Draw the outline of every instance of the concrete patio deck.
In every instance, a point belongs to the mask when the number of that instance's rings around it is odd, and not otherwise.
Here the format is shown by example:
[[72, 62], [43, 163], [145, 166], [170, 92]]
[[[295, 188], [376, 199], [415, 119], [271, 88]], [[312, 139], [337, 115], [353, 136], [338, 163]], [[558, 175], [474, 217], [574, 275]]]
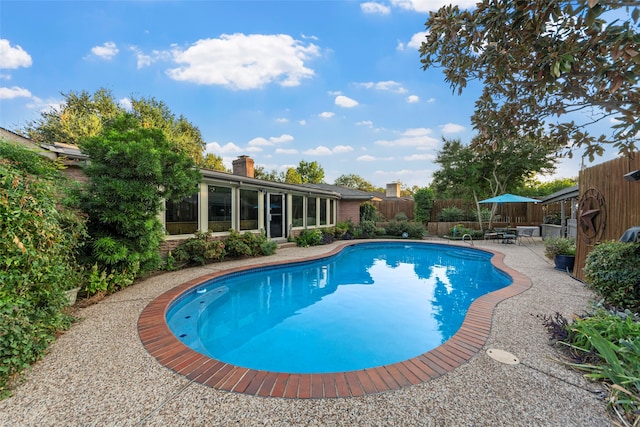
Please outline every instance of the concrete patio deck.
[[[332, 250], [334, 245], [302, 249], [294, 247], [282, 248], [272, 257], [227, 262], [158, 275], [142, 281], [94, 305], [79, 310], [80, 320], [53, 345], [49, 354], [26, 374], [24, 382], [15, 389], [13, 397], [0, 401], [0, 425], [7, 426], [189, 426], [193, 425], [286, 426], [292, 425], [367, 426], [494, 426], [498, 425], [557, 426], [604, 426], [613, 424], [607, 415], [601, 385], [584, 380], [581, 373], [569, 370], [558, 362], [559, 355], [549, 342], [541, 317], [559, 312], [569, 317], [588, 308], [593, 295], [581, 283], [554, 268], [543, 256], [543, 246], [538, 237], [536, 244], [508, 245], [492, 242], [474, 242], [475, 246], [505, 253], [504, 263], [529, 278], [532, 286], [522, 293], [503, 301], [495, 308], [490, 333], [483, 348], [458, 368], [437, 378], [397, 390], [357, 397], [322, 399], [299, 399], [267, 398], [217, 390], [192, 381], [166, 368], [147, 352], [138, 335], [137, 321], [144, 308], [158, 296], [180, 284], [211, 273], [238, 266], [315, 256]], [[498, 362], [485, 353], [487, 349], [504, 350], [516, 356], [521, 363], [509, 365]]]

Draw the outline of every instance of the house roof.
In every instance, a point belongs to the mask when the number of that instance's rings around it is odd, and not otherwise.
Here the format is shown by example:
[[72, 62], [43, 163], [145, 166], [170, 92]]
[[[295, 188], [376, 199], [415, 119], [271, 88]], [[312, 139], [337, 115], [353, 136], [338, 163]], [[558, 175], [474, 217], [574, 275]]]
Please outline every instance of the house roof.
[[311, 193], [328, 196], [334, 198], [345, 198], [338, 192], [330, 189], [310, 187], [305, 184], [290, 184], [270, 181], [254, 178], [247, 177], [226, 172], [201, 169], [201, 172], [204, 178], [214, 179], [238, 185], [246, 184], [267, 189], [283, 190], [304, 193]]
[[578, 185], [574, 186], [565, 188], [554, 193], [540, 200], [543, 205], [569, 199], [577, 199], [579, 195], [579, 190]]
[[307, 183], [305, 184], [301, 184], [300, 186], [311, 188], [318, 190], [330, 191], [339, 194], [343, 200], [360, 200], [364, 201], [369, 200], [380, 200], [377, 196], [372, 193], [366, 192], [359, 190], [346, 187], [322, 183], [316, 184]]

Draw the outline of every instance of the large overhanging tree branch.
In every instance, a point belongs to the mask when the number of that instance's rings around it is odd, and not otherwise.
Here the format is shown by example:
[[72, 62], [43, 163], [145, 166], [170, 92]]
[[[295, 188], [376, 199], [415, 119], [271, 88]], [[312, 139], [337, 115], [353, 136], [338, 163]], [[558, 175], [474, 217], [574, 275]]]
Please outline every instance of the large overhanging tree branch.
[[[420, 50], [423, 69], [442, 66], [446, 81], [460, 94], [471, 80], [481, 81], [484, 88], [471, 121], [485, 143], [498, 139], [514, 137], [514, 133], [533, 136], [544, 128], [550, 138], [562, 143], [569, 155], [580, 146], [591, 159], [603, 152], [606, 145], [614, 145], [622, 155], [635, 151], [640, 133], [640, 88], [638, 84], [640, 73], [640, 35], [639, 31], [640, 5], [639, 1], [557, 0], [539, 0], [517, 1], [482, 0], [473, 11], [461, 10], [456, 6], [446, 6], [431, 14], [425, 25], [428, 35]], [[607, 118], [614, 122], [610, 133], [597, 136], [590, 135], [586, 127]]]

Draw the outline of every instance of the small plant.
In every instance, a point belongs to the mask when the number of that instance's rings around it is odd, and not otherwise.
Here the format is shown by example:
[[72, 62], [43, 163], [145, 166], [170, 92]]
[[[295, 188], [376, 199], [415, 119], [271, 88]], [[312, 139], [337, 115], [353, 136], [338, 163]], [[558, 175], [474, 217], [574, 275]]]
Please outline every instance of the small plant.
[[377, 228], [374, 221], [363, 221], [357, 226], [358, 230], [357, 234], [362, 238], [372, 238], [377, 236]]
[[318, 229], [305, 229], [300, 232], [296, 239], [297, 246], [304, 247], [314, 246], [321, 245], [323, 236], [322, 237], [322, 232]]
[[222, 261], [226, 254], [226, 247], [225, 243], [219, 240], [214, 240], [211, 236], [211, 232], [205, 232], [197, 231], [192, 238], [187, 239], [181, 242], [175, 249], [172, 254], [167, 256], [167, 264], [168, 266], [171, 258], [174, 264], [175, 261], [191, 264], [203, 265], [217, 261]]
[[640, 311], [640, 244], [611, 241], [611, 242], [602, 243], [593, 248], [585, 260], [584, 272], [586, 281], [608, 304], [633, 310]]
[[334, 237], [337, 239], [350, 239], [355, 231], [355, 226], [349, 218], [348, 220], [339, 222], [335, 224], [334, 231]]
[[569, 238], [559, 237], [549, 237], [544, 240], [545, 250], [545, 256], [553, 261], [556, 255], [562, 255], [575, 256], [576, 250], [575, 240]]
[[640, 421], [640, 318], [629, 311], [624, 312], [608, 311], [601, 308], [589, 316], [575, 317], [571, 324], [559, 313], [552, 317], [544, 317], [544, 323], [551, 336], [561, 345], [565, 355], [570, 359], [569, 366], [587, 372], [586, 377], [609, 385], [610, 395], [609, 406], [624, 425], [638, 425]]
[[455, 206], [451, 207], [443, 208], [437, 216], [437, 220], [443, 222], [454, 222], [463, 220], [465, 217], [463, 210]]
[[252, 255], [253, 251], [251, 246], [246, 241], [241, 234], [237, 231], [232, 229], [229, 234], [224, 240], [226, 246], [227, 256], [234, 258], [240, 258]]

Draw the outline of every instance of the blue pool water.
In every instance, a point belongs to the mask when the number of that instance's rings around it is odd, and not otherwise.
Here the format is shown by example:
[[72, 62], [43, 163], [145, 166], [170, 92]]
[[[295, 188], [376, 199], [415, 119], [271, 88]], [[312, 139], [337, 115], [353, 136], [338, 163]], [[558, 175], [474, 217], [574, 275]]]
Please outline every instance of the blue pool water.
[[399, 242], [376, 242], [354, 245], [333, 256], [321, 260], [252, 270], [228, 275], [204, 283], [182, 295], [168, 310], [167, 319], [170, 329], [188, 346], [213, 358], [242, 367], [278, 372], [297, 373], [324, 373], [349, 371], [379, 366], [406, 360], [435, 348], [454, 335], [461, 325], [470, 304], [480, 296], [509, 285], [512, 279], [489, 263], [491, 254], [482, 251], [445, 245]]

